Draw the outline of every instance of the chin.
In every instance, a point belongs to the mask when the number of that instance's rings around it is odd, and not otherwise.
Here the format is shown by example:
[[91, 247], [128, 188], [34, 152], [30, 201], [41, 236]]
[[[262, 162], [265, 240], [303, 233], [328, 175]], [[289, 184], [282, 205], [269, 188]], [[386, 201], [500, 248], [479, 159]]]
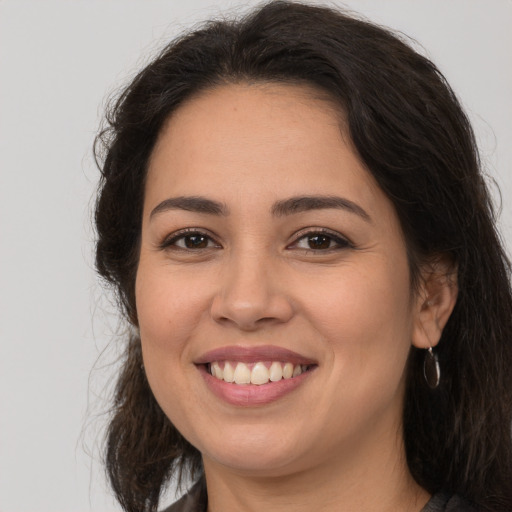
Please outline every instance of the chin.
[[236, 431], [227, 429], [224, 435], [210, 443], [204, 443], [200, 449], [206, 464], [210, 461], [215, 464], [219, 464], [240, 473], [256, 476], [280, 476], [287, 473], [290, 467], [295, 467], [298, 463], [300, 456], [297, 449], [297, 443], [291, 442], [290, 436], [284, 436], [276, 432], [261, 432], [261, 428], [257, 430], [249, 428]]
[[288, 475], [292, 470], [296, 471], [295, 457], [292, 455], [265, 453], [267, 454], [256, 453], [248, 454], [241, 453], [239, 449], [239, 453], [206, 454], [202, 455], [205, 462], [209, 459], [214, 463], [225, 467], [232, 471], [245, 476], [258, 477], [270, 477], [274, 478]]

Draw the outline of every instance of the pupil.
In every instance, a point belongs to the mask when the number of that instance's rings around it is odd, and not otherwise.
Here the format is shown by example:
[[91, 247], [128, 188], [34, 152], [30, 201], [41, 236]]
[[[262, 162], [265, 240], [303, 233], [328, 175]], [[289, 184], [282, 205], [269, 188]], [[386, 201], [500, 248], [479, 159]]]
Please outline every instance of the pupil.
[[313, 249], [325, 249], [329, 248], [330, 244], [330, 237], [325, 235], [316, 235], [309, 237], [308, 243], [310, 248]]
[[206, 248], [208, 242], [206, 237], [202, 235], [190, 235], [186, 237], [185, 238], [185, 244], [187, 248], [193, 249], [202, 248]]

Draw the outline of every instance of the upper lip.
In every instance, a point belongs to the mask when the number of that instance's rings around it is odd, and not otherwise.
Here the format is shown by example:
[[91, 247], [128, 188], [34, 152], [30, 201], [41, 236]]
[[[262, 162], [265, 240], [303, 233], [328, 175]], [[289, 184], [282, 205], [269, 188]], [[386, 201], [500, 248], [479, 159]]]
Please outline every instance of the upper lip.
[[257, 346], [242, 346], [234, 345], [214, 349], [203, 354], [193, 362], [198, 365], [205, 364], [217, 361], [223, 361], [227, 360], [248, 363], [254, 363], [262, 361], [278, 361], [289, 362], [294, 364], [309, 365], [318, 364], [312, 359], [301, 355], [296, 352], [281, 347], [269, 345]]

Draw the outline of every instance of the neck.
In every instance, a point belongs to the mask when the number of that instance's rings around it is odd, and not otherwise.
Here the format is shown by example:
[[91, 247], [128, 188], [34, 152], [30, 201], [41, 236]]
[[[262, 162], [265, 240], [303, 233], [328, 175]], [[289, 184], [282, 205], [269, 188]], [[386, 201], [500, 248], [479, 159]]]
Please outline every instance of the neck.
[[205, 456], [204, 463], [208, 494], [208, 512], [219, 512], [227, 510], [236, 510], [242, 512], [258, 512], [262, 510], [271, 510], [275, 512], [304, 512], [314, 510], [318, 512], [352, 512], [356, 510], [363, 512], [403, 512], [420, 511], [429, 499], [429, 494], [416, 483], [410, 474], [405, 459], [405, 451], [402, 440], [397, 440], [395, 435], [395, 442], [389, 443], [381, 439], [366, 448], [362, 454], [360, 444], [357, 449], [344, 450], [343, 457], [337, 456], [328, 461], [323, 460], [322, 464], [299, 471], [282, 471], [269, 476], [255, 473], [244, 473], [218, 464]]

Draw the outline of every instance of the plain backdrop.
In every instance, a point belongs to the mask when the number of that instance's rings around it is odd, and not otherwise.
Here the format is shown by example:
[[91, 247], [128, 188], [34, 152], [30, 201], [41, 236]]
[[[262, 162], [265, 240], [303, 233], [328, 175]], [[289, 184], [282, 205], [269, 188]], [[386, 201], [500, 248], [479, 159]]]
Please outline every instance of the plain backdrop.
[[[247, 8], [255, 2], [199, 0], [82, 0], [0, 0], [0, 512], [119, 511], [106, 486], [100, 459], [102, 435], [108, 407], [106, 399], [116, 370], [115, 359], [122, 342], [113, 305], [93, 274], [93, 232], [90, 218], [93, 192], [98, 175], [90, 151], [107, 97], [145, 63], [152, 54], [173, 36], [202, 19]], [[510, 251], [512, 247], [512, 0], [352, 0], [343, 4], [377, 21], [413, 36], [449, 79], [473, 121], [481, 149], [485, 170], [501, 187], [503, 204], [501, 228]]]

